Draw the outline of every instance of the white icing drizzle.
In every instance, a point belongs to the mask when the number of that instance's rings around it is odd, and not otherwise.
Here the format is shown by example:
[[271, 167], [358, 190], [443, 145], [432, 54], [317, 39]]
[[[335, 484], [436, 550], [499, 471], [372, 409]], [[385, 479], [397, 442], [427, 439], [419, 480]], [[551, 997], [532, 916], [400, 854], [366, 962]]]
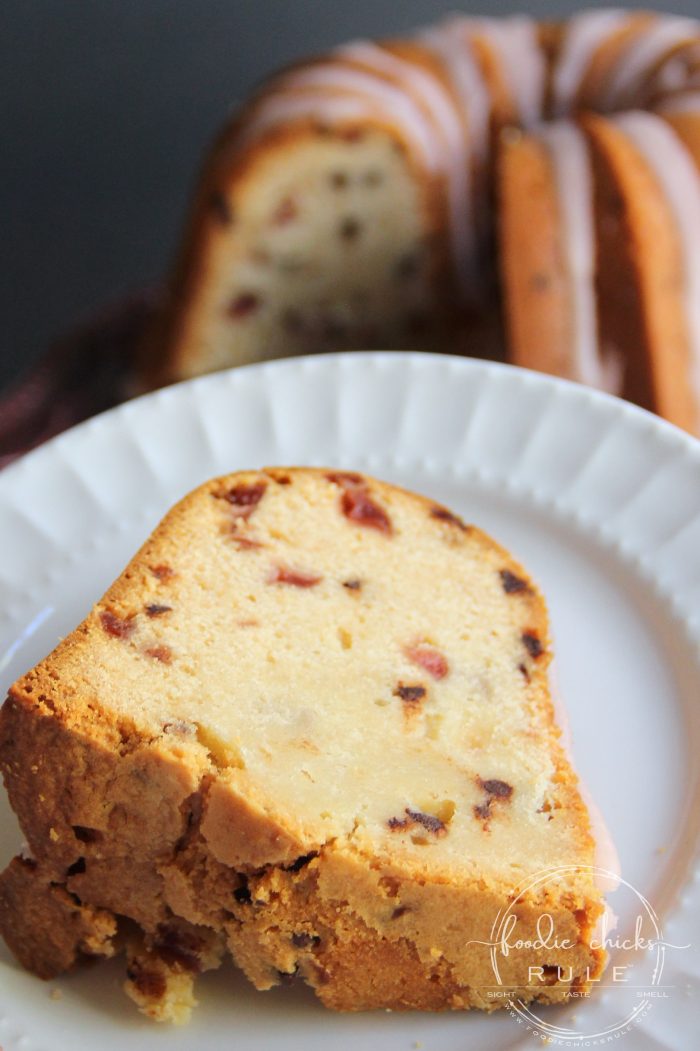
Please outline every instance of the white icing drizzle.
[[650, 80], [648, 89], [645, 93], [645, 108], [647, 99], [655, 100], [673, 92], [684, 91], [693, 86], [700, 86], [700, 38], [672, 52], [661, 64]]
[[[311, 119], [331, 125], [345, 121], [361, 120], [382, 115], [382, 111], [371, 98], [339, 92], [335, 94], [319, 93], [309, 90], [300, 92], [288, 91], [273, 92], [263, 97], [254, 110], [238, 140], [238, 145], [245, 145], [257, 139], [271, 129], [296, 119]], [[423, 161], [430, 170], [434, 165], [433, 150], [422, 142], [420, 135], [413, 137], [414, 144]], [[391, 114], [396, 120], [398, 115]]]
[[539, 42], [539, 27], [534, 19], [522, 16], [516, 16], [504, 20], [499, 35], [503, 38], [502, 49], [506, 64], [505, 70], [511, 82], [519, 108], [521, 123], [525, 129], [537, 126], [543, 118], [544, 97], [546, 82], [546, 66], [544, 53]]
[[454, 16], [445, 22], [445, 26], [453, 32], [461, 33], [468, 41], [479, 35], [487, 40], [491, 48], [500, 58], [501, 69], [518, 112], [518, 122], [525, 128], [535, 127], [542, 118], [546, 72], [544, 54], [539, 44], [537, 23], [531, 18], [523, 16], [513, 16], [501, 19]]
[[465, 251], [462, 257], [470, 289], [477, 294], [481, 283], [479, 279], [483, 247], [487, 241], [490, 224], [489, 188], [486, 176], [490, 163], [490, 122], [492, 107], [491, 93], [474, 52], [473, 41], [476, 36], [483, 36], [498, 57], [521, 124], [528, 127], [541, 121], [545, 79], [544, 57], [539, 46], [536, 24], [532, 19], [517, 17], [506, 19], [481, 19], [453, 16], [419, 34], [418, 41], [439, 56], [458, 100], [468, 132], [466, 159], [462, 177], [471, 214], [466, 233]]
[[[597, 325], [594, 283], [595, 246], [590, 161], [583, 134], [567, 120], [542, 126], [546, 69], [535, 20], [526, 17], [474, 18], [455, 15], [416, 34], [416, 42], [439, 59], [450, 86], [418, 60], [402, 57], [373, 42], [357, 41], [338, 48], [325, 59], [282, 75], [259, 99], [240, 138], [247, 142], [291, 120], [309, 118], [331, 127], [347, 121], [374, 119], [396, 128], [427, 172], [444, 177], [452, 255], [463, 302], [476, 301], [480, 295], [489, 211], [490, 127], [493, 99], [475, 50], [475, 42], [482, 39], [493, 52], [516, 109], [516, 120], [526, 129], [534, 128], [551, 155], [560, 207], [562, 235], [572, 301], [573, 333], [572, 362], [573, 378], [618, 395], [621, 391], [620, 361], [601, 354]], [[692, 69], [692, 57], [700, 48], [700, 22], [693, 19], [658, 16], [624, 47], [598, 105], [606, 111], [656, 98], [655, 112], [700, 112], [700, 69]], [[616, 118], [650, 162], [679, 220], [686, 266], [689, 328], [693, 350], [693, 375], [700, 404], [700, 250], [700, 178], [687, 151], [661, 120], [640, 112]], [[615, 8], [581, 13], [569, 21], [552, 75], [552, 110], [562, 117], [571, 111], [596, 51], [610, 35], [625, 27], [634, 15], [627, 11]]]
[[359, 41], [339, 48], [335, 53], [340, 57], [363, 65], [380, 75], [394, 78], [402, 89], [411, 93], [422, 104], [437, 128], [443, 140], [443, 168], [446, 179], [446, 193], [449, 216], [449, 232], [454, 263], [460, 291], [465, 300], [472, 299], [476, 292], [476, 268], [473, 250], [473, 222], [467, 173], [471, 164], [467, 129], [452, 95], [435, 75], [415, 62], [401, 58], [370, 42]]
[[314, 65], [295, 71], [282, 81], [283, 86], [296, 90], [312, 89], [319, 98], [325, 97], [327, 93], [340, 92], [361, 97], [373, 112], [387, 114], [400, 126], [408, 138], [418, 143], [424, 159], [431, 171], [441, 171], [444, 167], [445, 152], [443, 144], [432, 122], [414, 98], [400, 87], [363, 70], [356, 69], [342, 63], [334, 62]]
[[570, 378], [614, 394], [621, 394], [622, 373], [615, 358], [602, 359], [599, 345], [594, 277], [595, 271], [595, 245], [592, 172], [589, 151], [583, 133], [570, 121], [558, 121], [542, 127], [539, 134], [549, 153], [553, 166], [560, 209], [560, 227], [572, 305], [573, 326], [571, 356], [572, 372]]
[[571, 18], [567, 24], [563, 40], [552, 75], [552, 110], [554, 118], [567, 115], [573, 107], [593, 57], [604, 41], [630, 21], [631, 14], [619, 8], [597, 11], [586, 11]]
[[468, 158], [462, 174], [469, 211], [469, 220], [465, 234], [463, 262], [469, 289], [476, 294], [481, 286], [480, 247], [488, 227], [488, 189], [485, 183], [484, 170], [489, 153], [491, 97], [472, 49], [470, 41], [461, 34], [457, 35], [445, 24], [422, 30], [418, 35], [418, 42], [440, 59], [459, 103], [462, 117], [466, 123]]
[[492, 102], [489, 90], [473, 51], [471, 41], [462, 33], [455, 33], [453, 24], [445, 23], [421, 31], [417, 38], [420, 44], [432, 51], [441, 59], [468, 125], [471, 151], [478, 160], [483, 161], [487, 155], [489, 144], [489, 126]]
[[301, 68], [281, 77], [275, 86], [275, 91], [263, 97], [246, 131], [246, 138], [255, 138], [272, 127], [294, 118], [309, 117], [331, 124], [340, 119], [358, 117], [386, 117], [398, 127], [430, 171], [444, 174], [449, 215], [449, 231], [455, 268], [460, 290], [465, 300], [475, 296], [478, 266], [473, 249], [473, 223], [468, 180], [465, 176], [469, 166], [469, 141], [467, 131], [453, 98], [438, 78], [415, 63], [398, 57], [370, 42], [355, 42], [334, 50], [330, 61]]
[[429, 113], [447, 143], [456, 149], [461, 148], [464, 138], [464, 130], [453, 99], [436, 76], [413, 61], [399, 57], [371, 42], [358, 41], [338, 48], [334, 53], [340, 57], [367, 67], [378, 74], [395, 80], [403, 90], [414, 95]]
[[686, 315], [691, 354], [690, 376], [697, 407], [696, 429], [700, 429], [700, 250], [700, 175], [691, 155], [674, 131], [662, 118], [649, 113], [638, 111], [623, 114], [612, 118], [617, 126], [627, 135], [650, 168], [662, 189], [675, 220], [681, 243], [684, 265]]
[[655, 66], [672, 49], [700, 34], [700, 22], [693, 19], [672, 17], [659, 17], [623, 49], [602, 100], [603, 108], [609, 111], [638, 106], [643, 102], [639, 95]]

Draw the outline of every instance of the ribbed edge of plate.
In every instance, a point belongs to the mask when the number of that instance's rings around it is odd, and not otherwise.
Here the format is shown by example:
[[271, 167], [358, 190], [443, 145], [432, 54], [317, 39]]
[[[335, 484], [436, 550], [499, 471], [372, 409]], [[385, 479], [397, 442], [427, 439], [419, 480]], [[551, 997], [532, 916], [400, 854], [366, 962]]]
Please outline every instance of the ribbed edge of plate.
[[[144, 536], [178, 496], [215, 474], [279, 461], [279, 449], [285, 449], [285, 463], [355, 467], [381, 475], [386, 470], [448, 475], [469, 484], [513, 493], [611, 551], [638, 574], [668, 606], [696, 647], [700, 640], [700, 443], [653, 416], [616, 399], [573, 384], [502, 365], [425, 353], [355, 353], [288, 360], [243, 368], [184, 383], [128, 403], [78, 427], [23, 458], [0, 474], [0, 548], [5, 554], [0, 571], [0, 633], [37, 613], [28, 581], [37, 582], [37, 565], [52, 584], [68, 579], [86, 550], [108, 549], [117, 534], [136, 528]], [[696, 864], [690, 880], [664, 930], [671, 941], [700, 941], [700, 868]], [[0, 991], [0, 1041], [7, 1050], [43, 1051], [21, 1034]], [[636, 1050], [667, 1048], [653, 1011], [630, 1040]], [[700, 955], [673, 970], [672, 980], [683, 989], [697, 983]], [[693, 1032], [693, 1001], [690, 995], [673, 1006]], [[134, 507], [134, 493], [149, 495], [139, 507]]]
[[151, 494], [140, 513], [145, 521], [203, 479], [202, 465], [221, 471], [267, 463], [266, 450], [286, 449], [288, 463], [351, 465], [361, 459], [369, 471], [391, 462], [401, 468], [439, 469], [514, 490], [617, 550], [625, 562], [635, 561], [643, 575], [661, 591], [698, 640], [700, 636], [700, 443], [650, 414], [596, 391], [512, 367], [431, 354], [360, 352], [253, 365], [180, 384], [136, 400], [82, 424], [6, 469], [0, 477], [0, 544], [14, 555], [0, 567], [0, 585], [11, 609], [28, 598], [24, 584], [28, 564], [41, 557], [47, 575], [65, 573], [80, 555], [76, 542], [109, 543], [106, 533], [127, 528], [134, 519], [122, 511], [134, 489]]

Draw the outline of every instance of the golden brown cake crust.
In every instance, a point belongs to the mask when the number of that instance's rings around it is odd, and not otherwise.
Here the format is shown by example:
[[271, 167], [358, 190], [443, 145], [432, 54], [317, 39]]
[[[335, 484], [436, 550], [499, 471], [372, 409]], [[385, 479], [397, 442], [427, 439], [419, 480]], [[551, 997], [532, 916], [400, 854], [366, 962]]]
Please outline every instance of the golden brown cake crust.
[[48, 979], [71, 969], [78, 963], [90, 957], [108, 957], [114, 954], [113, 940], [117, 932], [117, 923], [110, 912], [82, 904], [76, 896], [67, 891], [65, 885], [52, 880], [51, 875], [33, 860], [15, 857], [0, 878], [0, 928], [8, 945], [23, 966], [41, 978]]
[[[493, 779], [486, 746], [475, 779], [465, 768], [467, 800], [465, 834], [510, 851], [507, 874], [449, 852], [453, 804], [428, 812], [382, 809], [383, 830], [369, 822], [328, 837], [311, 813], [304, 815], [281, 795], [272, 797], [234, 746], [214, 730], [124, 702], [143, 678], [170, 692], [172, 671], [186, 657], [176, 618], [188, 596], [216, 585], [216, 576], [205, 577], [203, 535], [239, 560], [262, 558], [273, 533], [306, 528], [303, 518], [280, 518], [285, 508], [317, 500], [320, 514], [337, 515], [342, 542], [388, 555], [410, 527], [425, 535], [433, 557], [455, 566], [476, 552], [491, 598], [514, 640], [512, 671], [502, 672], [522, 695], [523, 735], [551, 767], [528, 843], [556, 864], [566, 857], [580, 867], [566, 882], [566, 892], [528, 892], [522, 899], [519, 921], [530, 932], [545, 908], [575, 943], [573, 987], [582, 987], [603, 968], [602, 951], [590, 947], [590, 935], [603, 904], [586, 866], [593, 861], [593, 840], [574, 774], [560, 745], [547, 683], [549, 640], [544, 601], [520, 565], [490, 538], [432, 501], [351, 472], [287, 468], [241, 473], [207, 482], [170, 512], [81, 626], [14, 686], [0, 713], [0, 762], [11, 801], [26, 835], [33, 861], [15, 860], [0, 878], [0, 928], [24, 965], [46, 978], [72, 966], [84, 952], [109, 954], [118, 919], [139, 925], [142, 939], [130, 951], [129, 993], [154, 1018], [184, 1021], [193, 1003], [190, 975], [217, 964], [221, 952], [209, 940], [224, 937], [231, 954], [257, 988], [266, 989], [299, 974], [327, 1005], [344, 1011], [377, 1007], [435, 1009], [503, 1006], [486, 995], [493, 982], [485, 939], [517, 876], [526, 876], [531, 857], [512, 858], [518, 823], [509, 817], [511, 795], [530, 796], [535, 768], [517, 788]], [[452, 781], [459, 755], [434, 760], [419, 734], [423, 687], [399, 685], [409, 754]], [[453, 681], [438, 646], [423, 641], [409, 650], [437, 695]], [[280, 586], [301, 599], [314, 593], [316, 578], [286, 563]], [[343, 578], [338, 593], [349, 612], [359, 608], [370, 582]], [[527, 961], [514, 953], [503, 974], [527, 998]], [[566, 999], [573, 984], [561, 982], [540, 990], [539, 999]]]
[[677, 425], [692, 432], [696, 424], [695, 397], [689, 381], [691, 352], [686, 312], [681, 241], [671, 210], [652, 172], [631, 141], [612, 122], [590, 114], [583, 121], [591, 143], [596, 192], [596, 222], [599, 251], [598, 296], [601, 326], [611, 344], [621, 349], [626, 366], [622, 396], [665, 417]]
[[544, 144], [532, 136], [525, 137], [515, 130], [502, 133], [499, 172], [499, 219], [501, 239], [501, 266], [507, 309], [506, 316], [512, 360], [514, 364], [565, 377], [571, 369], [570, 357], [572, 310], [561, 242], [561, 225], [558, 196], [550, 155]]

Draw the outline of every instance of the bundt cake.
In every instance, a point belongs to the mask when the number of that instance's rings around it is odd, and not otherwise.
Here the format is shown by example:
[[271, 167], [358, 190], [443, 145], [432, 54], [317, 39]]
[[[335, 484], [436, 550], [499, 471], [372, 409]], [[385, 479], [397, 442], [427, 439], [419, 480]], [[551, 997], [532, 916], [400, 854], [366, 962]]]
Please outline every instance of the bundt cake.
[[[584, 994], [601, 973], [605, 954], [594, 933], [604, 905], [593, 874], [594, 840], [572, 768], [561, 746], [548, 686], [549, 640], [544, 602], [533, 582], [504, 549], [441, 505], [358, 474], [302, 468], [239, 473], [206, 483], [172, 510], [86, 619], [55, 651], [14, 685], [0, 713], [0, 766], [29, 846], [0, 877], [0, 930], [23, 965], [46, 979], [84, 958], [127, 949], [127, 991], [154, 1019], [185, 1021], [194, 1002], [192, 988], [197, 971], [217, 966], [226, 950], [261, 991], [298, 976], [332, 1009], [497, 1009], [510, 997], [549, 1003]], [[544, 940], [538, 922], [546, 914], [557, 938]], [[502, 943], [498, 917], [509, 925]]]
[[501, 357], [619, 393], [691, 430], [698, 430], [700, 387], [700, 298], [696, 293], [700, 263], [700, 21], [645, 12], [595, 9], [561, 23], [539, 24], [526, 16], [500, 19], [453, 16], [404, 40], [351, 43], [272, 77], [223, 131], [206, 163], [166, 302], [144, 348], [144, 382], [155, 385], [227, 366], [303, 352], [357, 348], [415, 348]]

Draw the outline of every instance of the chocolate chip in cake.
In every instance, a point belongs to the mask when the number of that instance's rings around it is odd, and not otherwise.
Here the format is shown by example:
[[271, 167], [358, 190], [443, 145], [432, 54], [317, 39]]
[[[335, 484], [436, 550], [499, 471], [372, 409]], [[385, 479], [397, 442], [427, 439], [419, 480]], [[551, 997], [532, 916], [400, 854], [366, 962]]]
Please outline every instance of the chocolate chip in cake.
[[499, 779], [483, 779], [477, 776], [476, 781], [479, 788], [485, 792], [487, 797], [482, 803], [473, 807], [474, 816], [481, 820], [487, 821], [493, 816], [493, 803], [508, 802], [513, 794], [513, 787], [506, 782]]
[[440, 505], [434, 505], [431, 509], [431, 517], [454, 526], [464, 532], [468, 532], [469, 528], [460, 517]]
[[314, 934], [314, 935], [304, 932], [299, 932], [292, 935], [292, 941], [293, 945], [299, 948], [310, 948], [319, 945], [321, 940], [320, 936]]
[[148, 616], [152, 618], [158, 617], [168, 612], [172, 611], [172, 607], [168, 605], [154, 603], [146, 606], [145, 610]]
[[544, 651], [542, 644], [537, 634], [532, 631], [526, 631], [521, 635], [522, 641], [530, 656], [534, 659], [536, 659], [540, 657]]
[[531, 589], [526, 581], [507, 569], [502, 569], [499, 573], [503, 589], [506, 594], [516, 594], [530, 591]]
[[411, 907], [406, 905], [400, 905], [395, 908], [392, 912], [391, 917], [392, 921], [400, 918], [404, 915], [412, 911]]
[[394, 691], [394, 695], [400, 698], [407, 710], [415, 710], [420, 708], [420, 703], [426, 696], [427, 691], [423, 685], [405, 685], [400, 682]]
[[346, 241], [354, 241], [359, 237], [362, 227], [358, 219], [354, 217], [345, 217], [341, 222], [339, 228], [339, 236]]
[[483, 780], [479, 777], [479, 783], [482, 789], [491, 797], [503, 799], [509, 799], [513, 792], [512, 786], [502, 780], [496, 779], [491, 779]]
[[410, 826], [411, 822], [405, 818], [392, 817], [387, 820], [386, 824], [389, 829], [393, 831], [398, 830], [404, 830]]
[[390, 817], [386, 823], [388, 828], [393, 831], [399, 831], [406, 830], [413, 826], [418, 825], [435, 836], [439, 838], [447, 834], [447, 828], [444, 822], [437, 816], [408, 808], [405, 809], [406, 818]]
[[406, 813], [415, 823], [419, 824], [428, 831], [438, 836], [446, 834], [447, 829], [445, 823], [437, 816], [418, 811], [416, 811], [406, 808]]
[[342, 586], [349, 591], [355, 593], [359, 592], [362, 588], [362, 581], [356, 578], [353, 578], [342, 582]]

